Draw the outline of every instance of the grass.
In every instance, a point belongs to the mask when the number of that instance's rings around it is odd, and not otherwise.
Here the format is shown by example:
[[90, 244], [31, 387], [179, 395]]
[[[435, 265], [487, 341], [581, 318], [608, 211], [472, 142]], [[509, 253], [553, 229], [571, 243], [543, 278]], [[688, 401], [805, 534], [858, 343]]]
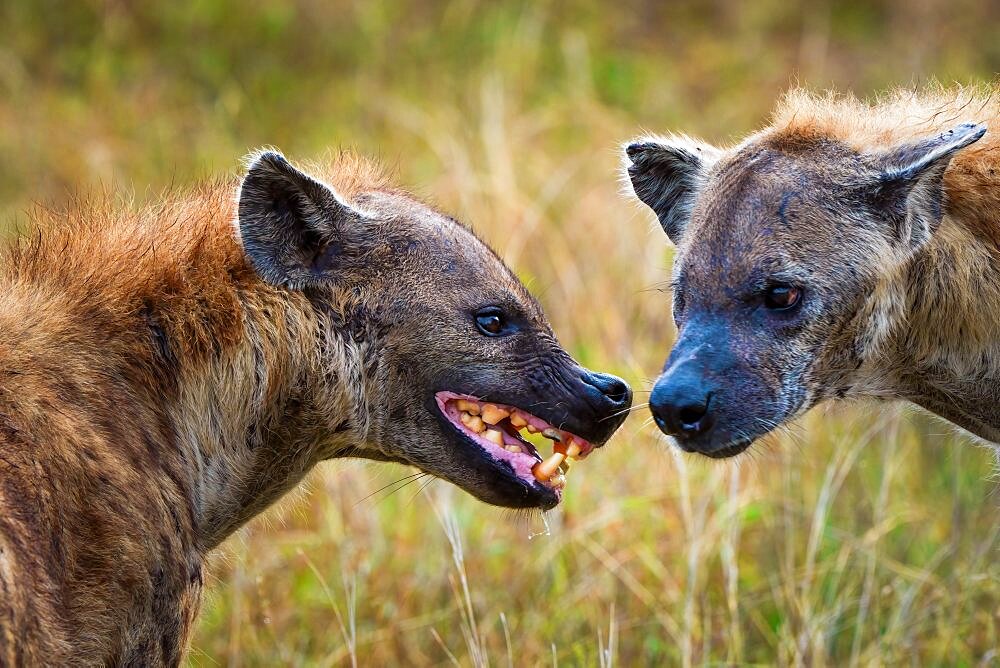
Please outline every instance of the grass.
[[[394, 164], [402, 182], [477, 227], [538, 294], [563, 342], [581, 362], [628, 377], [641, 403], [671, 344], [668, 244], [644, 212], [619, 196], [617, 145], [643, 129], [680, 129], [723, 142], [760, 124], [777, 95], [794, 80], [868, 93], [897, 83], [989, 79], [1000, 70], [1000, 17], [994, 5], [970, 1], [812, 3], [807, 10], [774, 0], [756, 3], [532, 2], [260, 2], [253, 7], [202, 0], [183, 3], [9, 2], [0, 7], [0, 213], [14, 224], [32, 200], [60, 203], [72, 192], [108, 183], [149, 199], [164, 187], [237, 168], [239, 157], [256, 145], [274, 144], [293, 157], [312, 157], [329, 147], [352, 146]], [[892, 406], [821, 408], [737, 462], [706, 462], [673, 452], [638, 409], [608, 448], [572, 471], [564, 507], [545, 517], [512, 514], [479, 504], [444, 483], [413, 479], [404, 467], [333, 461], [318, 468], [305, 488], [235, 535], [216, 555], [189, 663], [202, 666], [446, 664], [473, 665], [918, 664], [997, 665], [1000, 642], [1000, 532], [991, 453], [968, 443], [937, 421]]]

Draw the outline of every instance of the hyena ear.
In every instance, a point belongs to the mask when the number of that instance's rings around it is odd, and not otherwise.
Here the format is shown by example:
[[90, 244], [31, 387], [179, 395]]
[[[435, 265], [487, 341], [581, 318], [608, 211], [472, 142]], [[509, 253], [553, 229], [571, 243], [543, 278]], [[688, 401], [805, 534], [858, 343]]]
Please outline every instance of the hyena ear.
[[670, 139], [644, 138], [633, 141], [625, 146], [627, 175], [637, 198], [653, 210], [667, 235], [675, 245], [680, 243], [698, 191], [702, 186], [712, 166], [722, 153], [714, 147], [691, 140], [684, 136]]
[[277, 151], [265, 151], [252, 158], [240, 188], [238, 203], [238, 227], [243, 247], [258, 274], [269, 283], [298, 289], [321, 282], [327, 279], [339, 256], [345, 253], [344, 240], [350, 227], [364, 220], [364, 214], [348, 205], [328, 186], [294, 167]]
[[957, 152], [982, 138], [987, 130], [986, 125], [966, 123], [939, 135], [899, 146], [875, 158], [880, 172], [873, 193], [874, 206], [893, 225], [893, 232], [901, 242], [907, 243], [914, 249], [929, 240], [943, 216], [943, 177], [948, 164]]

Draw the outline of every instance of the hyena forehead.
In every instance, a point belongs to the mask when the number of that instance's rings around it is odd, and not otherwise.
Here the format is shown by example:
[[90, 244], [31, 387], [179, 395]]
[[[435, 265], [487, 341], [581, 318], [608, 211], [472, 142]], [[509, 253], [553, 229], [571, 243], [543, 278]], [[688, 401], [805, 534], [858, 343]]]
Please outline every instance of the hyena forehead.
[[357, 199], [360, 206], [380, 220], [387, 229], [387, 246], [400, 268], [408, 267], [414, 270], [420, 279], [433, 282], [438, 290], [456, 289], [464, 292], [473, 300], [477, 291], [482, 300], [516, 301], [528, 315], [542, 318], [541, 309], [534, 298], [496, 252], [463, 223], [404, 193], [387, 191], [375, 191], [360, 195]]
[[700, 266], [713, 272], [713, 281], [721, 276], [741, 280], [774, 272], [805, 273], [834, 267], [833, 259], [842, 254], [854, 255], [865, 247], [870, 248], [878, 238], [874, 226], [867, 221], [869, 205], [864, 198], [865, 187], [877, 174], [856, 152], [838, 141], [767, 135], [749, 141], [721, 158], [712, 166], [691, 208], [691, 216], [679, 244], [677, 270]]
[[689, 255], [700, 259], [710, 271], [733, 277], [745, 276], [768, 255], [775, 264], [804, 262], [831, 275], [846, 266], [861, 266], [860, 272], [892, 274], [931, 239], [948, 205], [944, 192], [944, 174], [954, 154], [985, 136], [985, 125], [963, 122], [946, 131], [917, 138], [909, 137], [892, 145], [863, 148], [813, 127], [788, 126], [761, 131], [734, 149], [694, 154], [683, 144], [639, 142], [626, 147], [628, 173], [637, 196], [655, 212], [668, 236], [680, 250], [680, 265], [690, 264]]

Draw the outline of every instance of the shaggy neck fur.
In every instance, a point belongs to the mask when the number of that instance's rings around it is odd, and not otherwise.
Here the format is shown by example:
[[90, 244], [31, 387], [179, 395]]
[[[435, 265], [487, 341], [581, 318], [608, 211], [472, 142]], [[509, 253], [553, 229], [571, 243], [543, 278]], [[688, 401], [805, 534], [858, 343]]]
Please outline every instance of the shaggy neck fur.
[[1000, 253], [994, 241], [977, 238], [975, 232], [957, 220], [946, 218], [928, 246], [914, 258], [908, 269], [902, 316], [894, 329], [893, 364], [904, 397], [950, 420], [977, 435], [994, 442], [1000, 442], [1000, 344]]
[[[138, 215], [113, 212], [103, 205], [82, 206], [67, 218], [42, 222], [47, 231], [10, 249], [3, 265], [5, 288], [1, 290], [0, 367], [23, 369], [19, 389], [6, 388], [20, 399], [6, 406], [13, 414], [35, 419], [28, 428], [39, 433], [73, 428], [37, 408], [45, 393], [68, 382], [82, 421], [89, 414], [123, 422], [122, 431], [143, 434], [157, 466], [167, 473], [190, 506], [189, 519], [197, 549], [207, 551], [294, 486], [319, 460], [351, 453], [365, 443], [369, 428], [369, 409], [361, 392], [377, 365], [368, 340], [338, 331], [329, 320], [345, 321], [329, 305], [338, 303], [337, 295], [323, 295], [324, 309], [316, 308], [306, 294], [267, 286], [248, 266], [233, 229], [232, 184], [226, 182]], [[124, 433], [104, 447], [127, 447]]]

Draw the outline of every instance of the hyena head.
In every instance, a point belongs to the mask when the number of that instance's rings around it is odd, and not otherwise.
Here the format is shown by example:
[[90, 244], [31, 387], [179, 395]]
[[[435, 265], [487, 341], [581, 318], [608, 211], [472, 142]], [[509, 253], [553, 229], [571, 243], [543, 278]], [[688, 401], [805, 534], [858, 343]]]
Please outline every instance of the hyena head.
[[733, 456], [745, 450], [754, 440], [826, 398], [842, 395], [859, 377], [853, 374], [884, 340], [887, 326], [899, 318], [901, 269], [929, 239], [942, 219], [942, 175], [955, 152], [984, 136], [984, 126], [963, 125], [945, 133], [874, 152], [861, 151], [820, 132], [765, 130], [732, 149], [722, 150], [683, 137], [640, 139], [626, 146], [626, 170], [637, 198], [651, 208], [674, 245], [673, 312], [679, 335], [651, 394], [650, 405], [657, 425], [684, 449], [715, 457]]
[[[318, 362], [331, 382], [350, 383], [354, 406], [348, 428], [359, 433], [358, 444], [351, 455], [409, 464], [455, 484], [484, 501], [505, 507], [548, 508], [558, 503], [565, 479], [559, 467], [565, 457], [582, 457], [607, 441], [624, 419], [631, 402], [631, 389], [618, 377], [584, 369], [560, 347], [538, 303], [499, 258], [465, 226], [400, 192], [391, 190], [364, 192], [347, 202], [328, 185], [296, 169], [274, 151], [255, 157], [241, 186], [238, 211], [240, 238], [251, 263], [267, 283], [303, 293], [321, 316], [316, 342]], [[525, 432], [552, 438], [558, 453], [543, 460]]]

